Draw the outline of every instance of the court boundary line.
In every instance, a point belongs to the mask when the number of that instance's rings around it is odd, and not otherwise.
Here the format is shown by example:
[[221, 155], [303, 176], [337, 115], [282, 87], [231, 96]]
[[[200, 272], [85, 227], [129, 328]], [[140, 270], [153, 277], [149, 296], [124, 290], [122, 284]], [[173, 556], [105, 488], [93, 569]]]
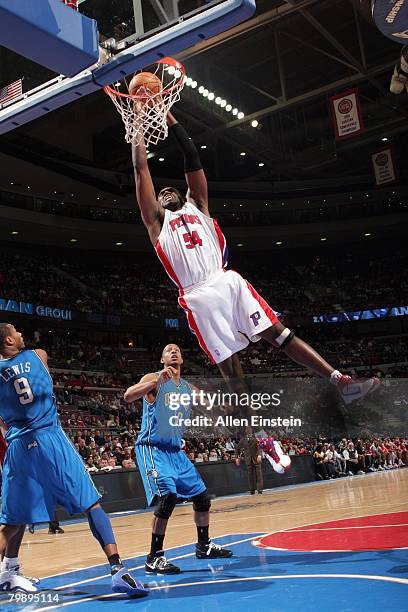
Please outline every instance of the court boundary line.
[[[45, 576], [40, 579], [41, 581], [49, 579], [84, 570], [105, 566], [108, 564], [107, 559], [106, 561], [85, 567], [76, 569], [69, 570], [46, 576]], [[215, 536], [210, 539], [214, 540], [230, 536], [243, 535], [251, 535], [252, 538], [268, 534], [263, 534], [263, 532], [250, 532], [242, 533], [239, 532], [235, 533], [229, 533]], [[193, 546], [197, 543], [195, 542], [189, 542], [185, 544], [179, 544], [174, 546], [166, 547], [166, 551], [173, 550], [187, 546]], [[139, 554], [136, 554], [122, 559], [122, 561], [126, 561], [147, 555], [150, 551], [144, 551]], [[179, 558], [183, 558], [181, 557], [175, 557], [174, 559]], [[195, 554], [193, 553], [189, 553], [190, 555]], [[98, 577], [91, 579], [92, 580], [98, 578]], [[228, 546], [232, 545], [228, 543]], [[131, 568], [127, 568], [131, 571]], [[106, 574], [107, 576], [111, 574]]]
[[[252, 577], [230, 578], [201, 581], [179, 584], [167, 584], [159, 586], [153, 586], [149, 591], [156, 591], [197, 586], [201, 586], [209, 584], [219, 584], [267, 580], [308, 579], [320, 579], [324, 578], [341, 579], [368, 580], [382, 582], [387, 582], [395, 584], [408, 585], [408, 579], [385, 576], [358, 574], [290, 574], [285, 576], [279, 575], [258, 576]], [[123, 594], [117, 593], [111, 593], [99, 596], [92, 596], [75, 601], [67, 602], [53, 606], [38, 608], [36, 612], [45, 612], [45, 611], [84, 603], [102, 599], [111, 599], [117, 597], [123, 596]]]
[[[98, 576], [73, 583], [59, 586], [49, 590], [53, 592], [91, 582], [94, 582], [110, 576], [112, 574], [103, 574], [105, 575]], [[55, 609], [69, 605], [74, 605], [84, 602], [81, 600], [59, 604], [56, 606], [47, 606], [42, 608], [38, 608], [35, 612], [40, 612], [51, 609]], [[103, 597], [105, 598], [109, 596], [119, 596], [124, 594], [113, 593], [102, 596], [96, 595], [83, 600], [86, 601], [91, 601], [99, 599]], [[257, 532], [254, 533], [250, 537], [233, 542], [228, 543], [228, 546], [231, 546], [246, 542], [251, 541]], [[195, 555], [195, 551], [184, 554], [168, 559], [171, 561], [193, 556]], [[139, 565], [134, 567], [129, 567], [128, 570], [133, 571], [139, 569], [144, 568], [144, 562], [143, 565]], [[172, 548], [181, 548], [185, 545], [181, 545]], [[227, 536], [225, 535], [221, 536], [216, 536], [219, 538]], [[240, 535], [238, 534], [226, 534], [229, 535]], [[157, 589], [157, 587], [152, 587], [152, 589]]]

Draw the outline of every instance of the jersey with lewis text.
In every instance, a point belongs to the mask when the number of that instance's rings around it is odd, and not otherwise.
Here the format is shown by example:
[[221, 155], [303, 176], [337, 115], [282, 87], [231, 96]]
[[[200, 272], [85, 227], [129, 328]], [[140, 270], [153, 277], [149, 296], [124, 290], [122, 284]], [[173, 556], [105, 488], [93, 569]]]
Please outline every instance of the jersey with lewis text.
[[13, 357], [0, 360], [0, 416], [8, 427], [6, 438], [8, 444], [14, 439], [41, 428], [58, 425], [58, 420], [56, 400], [54, 395], [52, 379], [46, 367], [34, 350], [23, 350]]

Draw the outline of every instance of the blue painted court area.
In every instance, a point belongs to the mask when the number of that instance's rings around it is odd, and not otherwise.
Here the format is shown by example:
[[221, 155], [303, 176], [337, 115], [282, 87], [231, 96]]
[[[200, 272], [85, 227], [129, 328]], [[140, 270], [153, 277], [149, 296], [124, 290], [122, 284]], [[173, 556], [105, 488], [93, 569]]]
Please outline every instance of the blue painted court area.
[[151, 593], [146, 599], [130, 600], [111, 593], [108, 566], [101, 565], [44, 579], [41, 584], [53, 600], [57, 594], [60, 602], [8, 604], [6, 596], [0, 598], [0, 609], [4, 612], [19, 610], [44, 610], [68, 607], [79, 612], [95, 610], [97, 606], [107, 612], [123, 610], [164, 611], [214, 611], [241, 610], [262, 611], [266, 609], [284, 611], [298, 610], [314, 612], [318, 605], [330, 610], [342, 612], [383, 608], [389, 611], [403, 611], [407, 610], [408, 584], [408, 549], [361, 552], [291, 552], [259, 549], [252, 544], [252, 539], [260, 534], [236, 534], [215, 539], [219, 544], [232, 546], [235, 555], [231, 559], [206, 561], [195, 559], [192, 544], [168, 551], [167, 557], [180, 565], [183, 573], [170, 577], [146, 576], [143, 571], [144, 557], [137, 557], [127, 560], [127, 565], [138, 578], [150, 585]]

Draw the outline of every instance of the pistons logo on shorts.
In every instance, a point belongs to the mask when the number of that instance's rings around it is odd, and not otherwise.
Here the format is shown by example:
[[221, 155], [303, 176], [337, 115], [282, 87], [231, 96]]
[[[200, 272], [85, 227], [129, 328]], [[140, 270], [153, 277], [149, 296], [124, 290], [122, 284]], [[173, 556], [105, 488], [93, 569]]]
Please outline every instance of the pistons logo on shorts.
[[250, 315], [250, 317], [255, 327], [259, 325], [259, 321], [261, 317], [261, 315], [259, 311], [256, 311], [256, 312]]
[[151, 475], [155, 480], [158, 476], [158, 472], [154, 469], [153, 469], [148, 472], [148, 475]]

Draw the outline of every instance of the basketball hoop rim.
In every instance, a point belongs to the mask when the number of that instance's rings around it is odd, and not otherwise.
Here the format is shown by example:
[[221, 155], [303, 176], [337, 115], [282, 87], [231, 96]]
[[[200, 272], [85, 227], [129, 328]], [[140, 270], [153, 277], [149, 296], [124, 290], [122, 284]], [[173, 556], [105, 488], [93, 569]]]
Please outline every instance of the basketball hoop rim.
[[106, 94], [113, 96], [135, 100], [151, 100], [157, 97], [171, 93], [175, 89], [183, 82], [185, 75], [185, 66], [173, 58], [169, 57], [165, 57], [154, 63], [158, 65], [163, 65], [172, 66], [176, 69], [180, 70], [181, 74], [173, 86], [166, 89], [162, 89], [161, 91], [150, 96], [146, 94], [136, 94], [124, 93], [117, 90], [110, 86], [104, 86], [103, 89]]

